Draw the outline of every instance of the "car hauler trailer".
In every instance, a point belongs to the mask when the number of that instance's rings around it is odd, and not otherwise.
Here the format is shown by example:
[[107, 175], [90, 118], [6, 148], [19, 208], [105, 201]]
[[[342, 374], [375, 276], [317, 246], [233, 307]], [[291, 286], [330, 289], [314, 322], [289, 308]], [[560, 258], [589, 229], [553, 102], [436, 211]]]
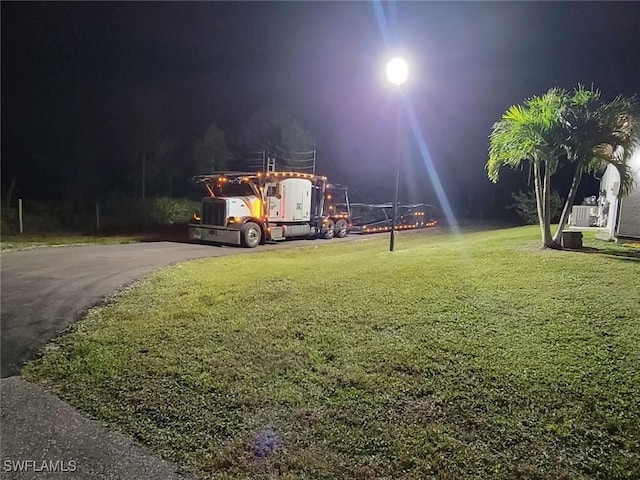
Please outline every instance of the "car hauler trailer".
[[[278, 241], [290, 238], [323, 238], [344, 237], [349, 233], [350, 223], [347, 189], [338, 185], [330, 184], [325, 176], [296, 172], [263, 171], [259, 172], [223, 172], [197, 177], [196, 181], [203, 184], [208, 194], [202, 201], [200, 214], [195, 214], [188, 227], [190, 240], [235, 245], [253, 248], [266, 242]], [[347, 209], [336, 209], [332, 201], [336, 193], [343, 194]]]
[[[393, 223], [393, 203], [377, 204], [351, 203], [350, 210], [352, 224], [351, 231], [354, 233], [360, 233], [364, 234], [390, 231]], [[402, 230], [417, 229], [437, 226], [438, 221], [433, 218], [433, 206], [426, 204], [399, 204], [397, 213], [396, 224], [396, 230]]]

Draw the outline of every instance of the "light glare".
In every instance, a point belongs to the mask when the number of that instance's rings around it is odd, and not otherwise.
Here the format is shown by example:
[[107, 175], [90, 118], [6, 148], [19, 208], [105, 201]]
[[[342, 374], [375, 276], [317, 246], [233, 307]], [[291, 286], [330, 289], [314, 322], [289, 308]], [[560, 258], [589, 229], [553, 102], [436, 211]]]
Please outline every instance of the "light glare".
[[403, 58], [399, 57], [395, 57], [387, 63], [386, 71], [387, 79], [393, 84], [399, 86], [403, 84], [407, 80], [409, 73], [408, 64]]

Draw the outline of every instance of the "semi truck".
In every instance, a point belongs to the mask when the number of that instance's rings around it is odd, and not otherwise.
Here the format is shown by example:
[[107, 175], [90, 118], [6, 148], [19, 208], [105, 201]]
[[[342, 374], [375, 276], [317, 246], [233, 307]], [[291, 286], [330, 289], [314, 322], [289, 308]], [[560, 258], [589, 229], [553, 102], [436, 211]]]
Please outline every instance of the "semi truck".
[[325, 176], [295, 171], [275, 171], [275, 164], [271, 164], [271, 169], [255, 172], [220, 172], [196, 177], [196, 181], [204, 186], [207, 194], [201, 201], [201, 212], [196, 212], [188, 226], [189, 240], [254, 248], [261, 244], [295, 238], [324, 238], [345, 237], [351, 230], [347, 187], [330, 183]]

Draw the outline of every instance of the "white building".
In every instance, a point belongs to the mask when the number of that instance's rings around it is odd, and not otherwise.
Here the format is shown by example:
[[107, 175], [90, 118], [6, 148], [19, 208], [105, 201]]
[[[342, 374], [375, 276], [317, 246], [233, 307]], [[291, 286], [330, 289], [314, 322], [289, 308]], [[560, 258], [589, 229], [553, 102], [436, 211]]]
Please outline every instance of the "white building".
[[[638, 148], [631, 157], [629, 164], [633, 172], [635, 183], [631, 192], [626, 196], [620, 198], [620, 176], [618, 170], [611, 165], [607, 166], [600, 183], [600, 195], [598, 199], [596, 225], [604, 230], [598, 237], [608, 240], [613, 240], [629, 238], [634, 239], [640, 239], [640, 148]], [[575, 217], [574, 222], [580, 217], [579, 209]]]

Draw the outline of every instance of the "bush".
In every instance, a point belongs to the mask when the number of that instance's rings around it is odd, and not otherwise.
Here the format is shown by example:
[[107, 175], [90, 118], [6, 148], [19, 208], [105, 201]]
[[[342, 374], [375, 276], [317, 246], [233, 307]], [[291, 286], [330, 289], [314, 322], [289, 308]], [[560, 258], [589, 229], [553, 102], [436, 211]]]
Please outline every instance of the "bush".
[[[195, 210], [199, 210], [199, 203], [191, 200], [162, 197], [144, 200], [127, 198], [110, 198], [99, 201], [101, 230], [116, 229], [133, 229], [187, 222]], [[95, 202], [82, 205], [74, 205], [68, 202], [32, 201], [24, 201], [23, 216], [24, 233], [32, 234], [70, 232], [96, 232], [96, 219]], [[18, 206], [2, 207], [1, 216], [1, 233], [7, 235], [19, 233]]]
[[176, 199], [165, 197], [153, 199], [145, 202], [146, 218], [154, 224], [167, 224], [180, 223], [188, 221], [194, 211], [200, 209], [200, 203], [185, 199]]
[[18, 232], [18, 228], [17, 210], [12, 208], [4, 208], [4, 206], [1, 210], [0, 219], [0, 233], [3, 235], [10, 235], [14, 234]]
[[[23, 206], [23, 227], [24, 233], [57, 233], [65, 230], [63, 219], [65, 217], [64, 212], [68, 207], [53, 207], [46, 202], [25, 202]], [[19, 234], [19, 216], [18, 207], [3, 207], [2, 214], [1, 228], [4, 235]]]
[[[512, 196], [516, 202], [506, 208], [515, 209], [517, 214], [528, 224], [535, 224], [539, 221], [538, 217], [536, 196], [533, 190], [527, 193], [524, 193], [520, 190], [517, 194], [513, 193]], [[564, 205], [564, 201], [560, 196], [557, 191], [553, 190], [551, 196], [550, 201], [551, 217], [551, 221], [555, 222], [559, 220]]]
[[108, 200], [101, 204], [101, 223], [107, 227], [145, 227], [187, 222], [194, 211], [199, 209], [199, 203], [188, 199], [178, 199], [166, 197], [161, 197], [144, 200], [123, 198]]

